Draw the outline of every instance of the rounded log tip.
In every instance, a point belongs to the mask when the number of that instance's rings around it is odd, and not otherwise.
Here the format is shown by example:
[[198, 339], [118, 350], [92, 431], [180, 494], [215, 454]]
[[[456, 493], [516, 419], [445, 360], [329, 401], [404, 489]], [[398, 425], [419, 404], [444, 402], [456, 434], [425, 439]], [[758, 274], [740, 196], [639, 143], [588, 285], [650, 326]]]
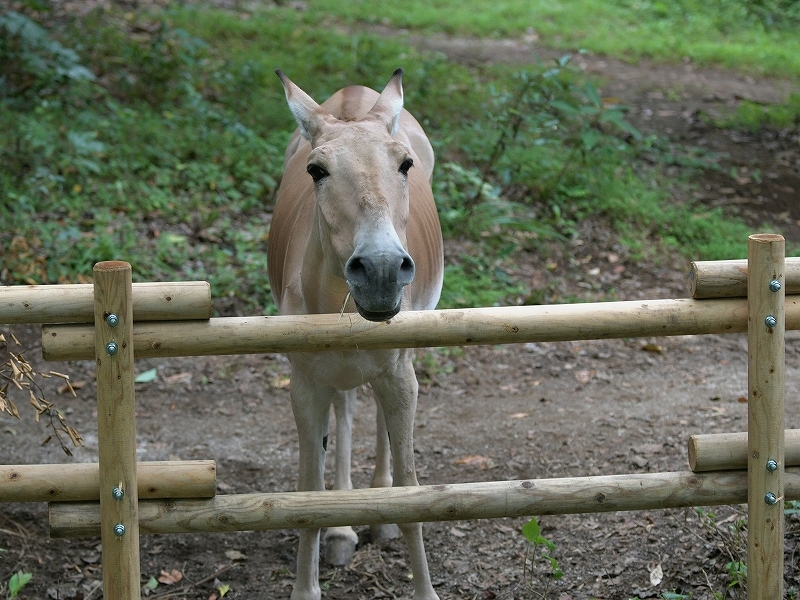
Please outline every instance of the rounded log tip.
[[96, 272], [103, 272], [122, 271], [131, 269], [131, 265], [129, 263], [122, 261], [101, 261], [103, 262], [96, 263], [93, 270]]
[[782, 242], [786, 239], [782, 235], [778, 234], [770, 233], [765, 233], [761, 234], [754, 234], [750, 235], [748, 239], [754, 242], [768, 243], [775, 242]]

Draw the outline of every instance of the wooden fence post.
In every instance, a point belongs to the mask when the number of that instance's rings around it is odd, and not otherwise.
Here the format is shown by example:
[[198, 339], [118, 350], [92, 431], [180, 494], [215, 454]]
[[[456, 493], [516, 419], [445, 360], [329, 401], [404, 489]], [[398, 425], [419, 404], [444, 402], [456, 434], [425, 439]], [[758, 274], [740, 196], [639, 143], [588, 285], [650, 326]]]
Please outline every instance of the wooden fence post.
[[136, 473], [132, 285], [131, 265], [122, 261], [99, 262], [94, 268], [94, 299], [95, 345], [98, 408], [98, 438], [103, 582], [104, 598], [116, 600], [131, 600], [140, 598], [140, 578], [138, 496]]
[[748, 543], [747, 576], [749, 600], [767, 600], [783, 598], [784, 511], [784, 421], [785, 324], [784, 287], [785, 244], [783, 236], [772, 234], [751, 235], [748, 241], [748, 388]]

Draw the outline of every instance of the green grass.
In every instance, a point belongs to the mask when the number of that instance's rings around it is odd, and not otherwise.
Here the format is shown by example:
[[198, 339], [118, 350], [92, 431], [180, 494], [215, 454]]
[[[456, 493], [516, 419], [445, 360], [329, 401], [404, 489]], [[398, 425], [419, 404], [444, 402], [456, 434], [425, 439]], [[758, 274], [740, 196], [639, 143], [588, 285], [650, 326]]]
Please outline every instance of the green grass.
[[[349, 22], [366, 22], [422, 31], [485, 37], [517, 37], [534, 32], [542, 45], [573, 51], [583, 49], [627, 60], [646, 58], [670, 62], [682, 61], [685, 57], [703, 65], [719, 65], [755, 73], [783, 76], [797, 76], [800, 72], [800, 38], [797, 34], [800, 16], [796, 3], [775, 1], [758, 3], [745, 0], [723, 0], [712, 3], [689, 0], [666, 2], [631, 0], [570, 0], [559, 2], [543, 0], [500, 0], [489, 3], [479, 0], [410, 0], [401, 4], [371, 2], [367, 0], [340, 2], [333, 0], [309, 0], [309, 12], [330, 14]], [[760, 13], [759, 5], [773, 6], [769, 14]]]
[[[19, 29], [20, 19], [0, 12], [0, 30], [10, 42], [0, 48], [6, 86], [0, 93], [0, 216], [5, 226], [1, 232], [0, 280], [4, 283], [50, 283], [86, 280], [97, 260], [122, 259], [132, 263], [136, 280], [209, 279], [218, 310], [225, 312], [274, 312], [266, 272], [267, 218], [282, 168], [283, 150], [294, 125], [273, 69], [280, 67], [319, 101], [351, 82], [381, 88], [396, 66], [405, 66], [406, 104], [423, 123], [434, 144], [438, 159], [434, 190], [446, 236], [471, 240], [473, 258], [451, 257], [441, 307], [493, 305], [532, 295], [505, 267], [519, 249], [537, 251], [541, 239], [569, 240], [587, 219], [603, 219], [616, 228], [636, 257], [652, 256], [655, 247], [674, 247], [693, 259], [735, 258], [745, 255], [745, 226], [699, 206], [674, 203], [663, 184], [662, 166], [682, 153], [653, 138], [644, 138], [626, 122], [624, 108], [605, 104], [590, 81], [566, 59], [520, 71], [504, 66], [467, 67], [449, 62], [442, 55], [418, 53], [400, 40], [378, 35], [339, 33], [313, 2], [311, 11], [272, 8], [242, 19], [236, 14], [210, 9], [177, 9], [155, 14], [99, 13], [57, 30]], [[495, 10], [512, 10], [516, 3], [498, 3]], [[495, 24], [511, 17], [489, 14]], [[481, 11], [458, 10], [473, 18]]]
[[757, 131], [765, 127], [780, 128], [800, 127], [800, 94], [792, 93], [784, 103], [776, 105], [766, 105], [744, 100], [740, 103], [733, 114], [717, 123], [720, 127], [741, 127], [753, 131]]

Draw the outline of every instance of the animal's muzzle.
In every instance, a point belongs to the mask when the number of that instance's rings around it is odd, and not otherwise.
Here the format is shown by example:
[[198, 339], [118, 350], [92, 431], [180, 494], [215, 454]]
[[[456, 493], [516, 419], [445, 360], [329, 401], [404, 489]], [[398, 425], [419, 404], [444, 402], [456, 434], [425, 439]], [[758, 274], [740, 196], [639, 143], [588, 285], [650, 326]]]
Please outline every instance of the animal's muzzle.
[[374, 321], [383, 321], [391, 318], [399, 312], [404, 287], [412, 282], [415, 274], [414, 261], [406, 251], [401, 251], [364, 254], [355, 253], [346, 263], [345, 274], [350, 291], [359, 313], [366, 319]]

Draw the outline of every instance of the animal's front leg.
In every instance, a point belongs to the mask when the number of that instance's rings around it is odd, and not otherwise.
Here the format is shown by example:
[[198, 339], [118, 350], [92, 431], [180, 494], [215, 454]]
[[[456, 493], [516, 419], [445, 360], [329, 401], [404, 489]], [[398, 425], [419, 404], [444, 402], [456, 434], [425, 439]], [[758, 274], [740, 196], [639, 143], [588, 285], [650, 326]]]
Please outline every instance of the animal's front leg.
[[[382, 407], [389, 437], [394, 469], [394, 486], [418, 486], [415, 468], [413, 449], [413, 429], [417, 398], [418, 386], [411, 359], [411, 351], [406, 350], [401, 352], [401, 359], [391, 373], [372, 382], [376, 397]], [[440, 600], [432, 587], [423, 541], [421, 523], [400, 525], [410, 557], [414, 584], [414, 600]]]
[[[336, 420], [335, 461], [335, 469], [334, 490], [340, 490], [352, 489], [351, 472], [352, 437], [352, 427], [357, 398], [356, 389], [336, 393], [333, 402]], [[359, 538], [351, 526], [328, 528], [325, 533], [325, 561], [329, 564], [339, 566], [348, 564], [354, 554]]]
[[[392, 487], [392, 482], [390, 446], [383, 409], [380, 402], [377, 402], [376, 427], [377, 432], [375, 469], [371, 482], [371, 487]], [[397, 525], [393, 524], [371, 525], [370, 528], [372, 541], [394, 539], [398, 538], [401, 532]]]
[[[303, 491], [324, 490], [324, 460], [326, 447], [330, 406], [334, 390], [325, 386], [314, 385], [308, 376], [293, 366], [291, 377], [290, 395], [299, 438], [299, 473], [298, 490]], [[320, 529], [300, 529], [297, 565], [296, 585], [291, 595], [291, 600], [321, 600], [321, 591], [319, 585], [319, 553]]]

